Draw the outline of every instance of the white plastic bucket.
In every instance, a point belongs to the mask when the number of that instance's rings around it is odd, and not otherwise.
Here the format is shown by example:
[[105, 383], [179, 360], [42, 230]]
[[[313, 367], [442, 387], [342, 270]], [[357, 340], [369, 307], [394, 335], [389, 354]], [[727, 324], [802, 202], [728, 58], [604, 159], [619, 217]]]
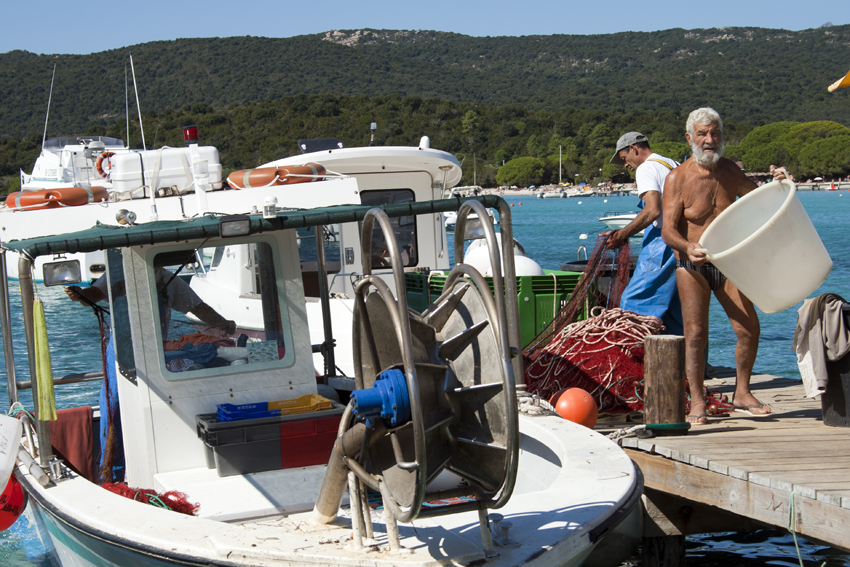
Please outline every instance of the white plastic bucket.
[[822, 283], [831, 271], [832, 263], [828, 253], [796, 194], [796, 186], [786, 179], [763, 185], [738, 200], [720, 214], [707, 228], [700, 239], [700, 246], [706, 250], [708, 259], [763, 312], [772, 313], [784, 310], [804, 299]]

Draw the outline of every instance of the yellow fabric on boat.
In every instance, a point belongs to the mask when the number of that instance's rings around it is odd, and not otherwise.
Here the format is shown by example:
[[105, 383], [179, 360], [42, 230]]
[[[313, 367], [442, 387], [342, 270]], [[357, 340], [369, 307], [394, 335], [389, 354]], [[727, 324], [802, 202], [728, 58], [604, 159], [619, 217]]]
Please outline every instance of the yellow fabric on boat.
[[36, 364], [36, 377], [38, 393], [37, 408], [39, 421], [52, 421], [57, 419], [55, 403], [54, 390], [52, 371], [43, 303], [40, 299], [35, 299], [33, 311]]
[[840, 88], [850, 86], [850, 71], [845, 76], [834, 83], [828, 87], [828, 92], [832, 92]]

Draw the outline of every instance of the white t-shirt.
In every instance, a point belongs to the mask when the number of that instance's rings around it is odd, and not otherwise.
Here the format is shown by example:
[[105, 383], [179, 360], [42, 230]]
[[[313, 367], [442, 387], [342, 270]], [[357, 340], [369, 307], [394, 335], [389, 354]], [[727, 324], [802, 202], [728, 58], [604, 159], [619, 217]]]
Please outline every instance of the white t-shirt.
[[[163, 334], [167, 333], [170, 323], [171, 316], [170, 309], [174, 309], [184, 314], [191, 311], [204, 301], [192, 290], [188, 284], [179, 277], [173, 277], [173, 273], [158, 267], [155, 272], [155, 280], [161, 299], [165, 299], [169, 308], [162, 313], [165, 319], [162, 323], [163, 327]], [[105, 274], [93, 282], [92, 286], [107, 294], [107, 278]]]
[[[674, 168], [680, 164], [674, 160], [662, 156], [656, 153], [652, 153], [636, 170], [636, 180], [638, 196], [642, 198], [645, 193], [649, 191], [655, 191], [662, 195], [665, 179], [672, 169], [659, 162], [660, 160]], [[659, 216], [657, 220], [653, 223], [657, 228], [662, 228], [662, 216]]]

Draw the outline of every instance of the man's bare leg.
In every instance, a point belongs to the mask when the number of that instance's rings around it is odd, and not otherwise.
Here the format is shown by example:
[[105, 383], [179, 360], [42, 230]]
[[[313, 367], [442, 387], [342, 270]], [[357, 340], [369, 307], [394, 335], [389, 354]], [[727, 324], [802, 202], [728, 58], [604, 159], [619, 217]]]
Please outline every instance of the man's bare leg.
[[706, 422], [706, 407], [704, 395], [704, 382], [705, 364], [704, 349], [707, 343], [708, 331], [708, 317], [710, 297], [710, 289], [705, 279], [696, 272], [683, 268], [677, 268], [676, 273], [677, 287], [682, 307], [683, 324], [686, 343], [686, 375], [690, 388], [691, 402], [687, 422], [701, 424]]
[[770, 407], [762, 403], [754, 397], [750, 390], [750, 381], [757, 353], [760, 333], [760, 325], [757, 313], [751, 301], [745, 296], [730, 282], [726, 280], [722, 289], [716, 291], [715, 295], [729, 318], [737, 339], [735, 352], [736, 364], [736, 388], [733, 400], [736, 407], [745, 408], [755, 415], [765, 415], [771, 413]]

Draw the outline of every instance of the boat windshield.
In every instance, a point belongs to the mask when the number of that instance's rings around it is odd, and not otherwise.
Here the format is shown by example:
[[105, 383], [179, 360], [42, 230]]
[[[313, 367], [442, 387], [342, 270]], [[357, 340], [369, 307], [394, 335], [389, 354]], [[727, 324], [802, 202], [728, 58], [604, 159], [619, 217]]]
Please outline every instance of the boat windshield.
[[87, 145], [93, 141], [98, 141], [103, 142], [105, 146], [111, 146], [124, 147], [124, 141], [112, 137], [100, 136], [65, 136], [44, 140], [43, 149], [61, 149], [68, 145]]
[[157, 317], [162, 338], [162, 361], [167, 379], [192, 378], [220, 373], [211, 369], [237, 365], [252, 365], [253, 368], [278, 366], [292, 351], [286, 302], [280, 300], [276, 264], [270, 243], [257, 243], [163, 252], [155, 256], [153, 269], [156, 288]]

